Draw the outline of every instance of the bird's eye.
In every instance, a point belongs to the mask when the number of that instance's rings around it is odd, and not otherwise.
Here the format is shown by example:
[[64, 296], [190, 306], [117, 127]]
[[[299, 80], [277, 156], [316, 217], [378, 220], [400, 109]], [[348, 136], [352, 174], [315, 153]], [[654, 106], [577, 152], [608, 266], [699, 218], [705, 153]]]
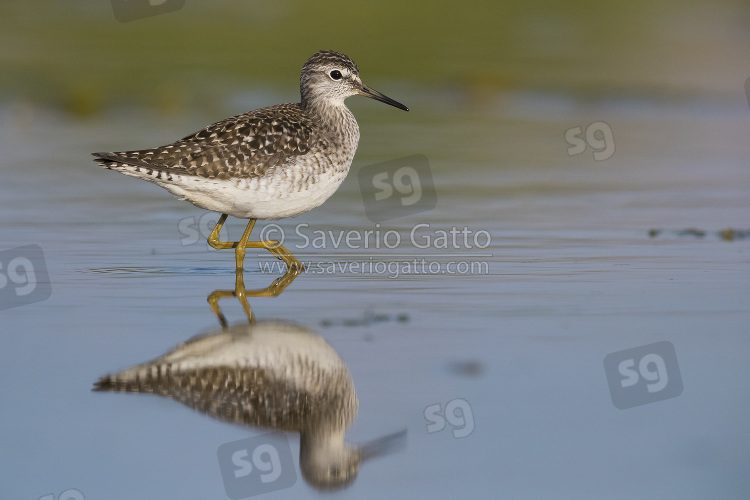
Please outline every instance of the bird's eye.
[[342, 77], [342, 75], [340, 71], [338, 70], [334, 70], [330, 72], [330, 77], [334, 80], [340, 80]]

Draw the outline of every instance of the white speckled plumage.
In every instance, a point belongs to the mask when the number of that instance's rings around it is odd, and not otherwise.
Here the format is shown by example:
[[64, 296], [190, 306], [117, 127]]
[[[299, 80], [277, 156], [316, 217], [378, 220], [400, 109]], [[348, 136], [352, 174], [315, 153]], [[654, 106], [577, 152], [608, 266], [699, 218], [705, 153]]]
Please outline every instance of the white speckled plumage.
[[346, 365], [333, 348], [321, 337], [305, 327], [281, 321], [260, 321], [252, 325], [236, 325], [225, 330], [195, 337], [152, 361], [100, 378], [93, 390], [104, 391], [149, 393], [171, 398], [215, 418], [238, 424], [300, 432], [300, 466], [307, 480], [320, 488], [343, 487], [356, 477], [361, 457], [359, 448], [348, 445], [344, 438], [357, 413], [358, 403], [353, 381]]
[[182, 199], [202, 208], [242, 218], [259, 219], [277, 219], [299, 215], [320, 205], [336, 191], [348, 173], [359, 141], [359, 128], [353, 115], [343, 101], [353, 95], [364, 95], [405, 110], [405, 106], [369, 88], [362, 83], [357, 66], [348, 56], [334, 51], [322, 51], [313, 55], [303, 66], [300, 82], [301, 102], [276, 105], [230, 117], [166, 146], [145, 150], [103, 153], [95, 153], [96, 161], [103, 167], [155, 183]]

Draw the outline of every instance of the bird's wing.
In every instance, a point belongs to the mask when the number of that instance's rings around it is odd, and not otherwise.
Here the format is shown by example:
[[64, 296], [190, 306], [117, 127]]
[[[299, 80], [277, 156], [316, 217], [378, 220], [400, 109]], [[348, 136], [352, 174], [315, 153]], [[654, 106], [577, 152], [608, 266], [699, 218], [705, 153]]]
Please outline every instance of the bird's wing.
[[152, 366], [143, 376], [128, 380], [119, 379], [117, 374], [101, 377], [94, 385], [93, 392], [129, 392], [155, 394], [173, 399], [195, 410], [221, 420], [233, 423], [273, 428], [278, 430], [299, 431], [304, 420], [308, 418], [315, 400], [313, 396], [296, 388], [285, 380], [279, 380], [264, 370], [221, 366], [200, 369], [189, 372], [170, 372], [167, 366]]
[[133, 165], [172, 174], [186, 174], [212, 179], [249, 178], [263, 176], [270, 168], [282, 166], [291, 158], [307, 153], [317, 140], [313, 135], [310, 117], [296, 104], [282, 104], [234, 116], [218, 122], [168, 145], [146, 150], [104, 153], [94, 153], [97, 162], [108, 168], [117, 168], [118, 164]]

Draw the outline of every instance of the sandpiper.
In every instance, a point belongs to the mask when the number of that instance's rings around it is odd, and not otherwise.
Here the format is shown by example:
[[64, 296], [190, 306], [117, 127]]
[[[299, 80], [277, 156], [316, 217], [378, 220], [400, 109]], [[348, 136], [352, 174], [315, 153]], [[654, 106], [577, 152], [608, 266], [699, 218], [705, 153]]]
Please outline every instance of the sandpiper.
[[350, 371], [338, 354], [320, 335], [303, 326], [279, 320], [265, 320], [249, 325], [237, 325], [224, 330], [197, 336], [156, 359], [101, 378], [95, 384], [94, 391], [134, 392], [155, 394], [173, 399], [217, 419], [238, 424], [300, 433], [300, 469], [309, 484], [322, 489], [346, 487], [355, 479], [360, 465], [364, 460], [388, 453], [405, 438], [405, 431], [382, 437], [361, 445], [351, 445], [345, 441], [345, 433], [354, 421], [358, 410], [358, 401]]
[[[257, 219], [270, 220], [296, 216], [319, 206], [336, 191], [347, 175], [358, 144], [359, 130], [356, 120], [343, 101], [350, 96], [363, 95], [407, 111], [406, 106], [364, 85], [355, 62], [344, 54], [328, 50], [315, 53], [303, 66], [300, 81], [301, 102], [281, 104], [248, 112], [225, 119], [168, 145], [146, 150], [93, 153], [100, 166], [152, 182], [199, 207], [223, 214], [208, 238], [208, 244], [217, 249], [235, 248], [237, 269], [242, 269], [246, 248], [266, 248], [290, 267], [302, 268], [301, 263], [277, 241], [247, 241]], [[228, 215], [250, 220], [239, 242], [221, 242], [217, 236]]]

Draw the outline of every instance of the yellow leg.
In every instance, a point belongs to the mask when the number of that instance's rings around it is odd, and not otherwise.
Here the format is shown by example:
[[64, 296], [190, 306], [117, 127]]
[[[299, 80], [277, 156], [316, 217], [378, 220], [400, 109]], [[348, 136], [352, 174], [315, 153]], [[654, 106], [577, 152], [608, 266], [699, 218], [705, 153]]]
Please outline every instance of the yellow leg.
[[219, 240], [219, 233], [223, 225], [227, 218], [227, 214], [222, 214], [219, 220], [214, 228], [208, 238], [208, 244], [214, 248], [219, 249], [224, 249], [235, 248], [236, 266], [237, 270], [242, 270], [244, 266], [244, 259], [247, 248], [264, 248], [286, 263], [289, 270], [295, 269], [300, 271], [304, 270], [304, 266], [296, 258], [293, 254], [277, 241], [273, 240], [257, 241], [248, 241], [257, 219], [250, 219], [248, 224], [239, 242], [224, 242]]
[[283, 276], [275, 280], [271, 285], [264, 289], [247, 291], [244, 284], [243, 273], [241, 269], [236, 270], [235, 290], [217, 290], [208, 295], [207, 300], [223, 328], [227, 328], [228, 323], [218, 303], [222, 299], [228, 297], [236, 297], [241, 304], [250, 324], [254, 324], [254, 317], [250, 306], [246, 297], [274, 297], [280, 295], [294, 280], [302, 271], [300, 268], [290, 269]]
[[286, 272], [282, 277], [278, 278], [270, 285], [264, 289], [246, 291], [246, 296], [251, 297], [274, 297], [279, 295], [283, 292], [285, 288], [289, 286], [303, 270], [303, 268], [294, 266], [288, 268]]
[[219, 249], [225, 249], [234, 248], [236, 244], [235, 242], [223, 242], [219, 240], [219, 233], [222, 227], [228, 216], [227, 214], [222, 214], [219, 220], [212, 231], [208, 238], [208, 244], [214, 248]]
[[240, 240], [237, 244], [235, 251], [236, 263], [236, 269], [243, 270], [245, 253], [248, 240], [256, 221], [257, 220], [251, 218]]
[[257, 241], [247, 242], [247, 248], [263, 248], [267, 250], [279, 259], [286, 263], [288, 270], [293, 270], [304, 271], [304, 265], [288, 250], [276, 240], [266, 240], [262, 241]]
[[250, 324], [254, 324], [254, 319], [252, 311], [247, 301], [243, 277], [243, 273], [241, 269], [237, 269], [236, 272], [235, 290], [217, 290], [208, 295], [207, 299], [213, 311], [218, 318], [223, 328], [227, 328], [228, 323], [217, 302], [225, 297], [237, 297], [243, 308]]

